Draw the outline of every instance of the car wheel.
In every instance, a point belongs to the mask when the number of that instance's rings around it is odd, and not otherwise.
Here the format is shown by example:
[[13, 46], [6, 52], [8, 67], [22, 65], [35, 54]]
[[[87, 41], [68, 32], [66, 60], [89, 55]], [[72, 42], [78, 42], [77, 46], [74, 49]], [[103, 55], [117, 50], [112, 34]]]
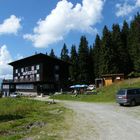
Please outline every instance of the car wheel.
[[120, 103], [120, 106], [124, 106], [124, 104]]
[[136, 105], [136, 101], [134, 100], [131, 101], [131, 106], [135, 106]]

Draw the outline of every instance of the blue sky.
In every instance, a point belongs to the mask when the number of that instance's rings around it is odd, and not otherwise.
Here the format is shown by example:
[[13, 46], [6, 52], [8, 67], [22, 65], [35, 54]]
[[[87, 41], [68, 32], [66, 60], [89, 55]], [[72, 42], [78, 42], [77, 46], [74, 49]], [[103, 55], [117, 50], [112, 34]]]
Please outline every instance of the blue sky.
[[140, 0], [67, 0], [30, 0], [0, 0], [0, 78], [10, 77], [12, 72], [11, 67], [7, 66], [7, 63], [24, 57], [32, 55], [36, 52], [49, 53], [51, 49], [54, 49], [56, 55], [59, 56], [63, 45], [65, 42], [70, 50], [71, 45], [74, 44], [79, 45], [79, 40], [82, 35], [86, 35], [89, 45], [93, 44], [95, 37], [97, 33], [101, 35], [104, 25], [106, 25], [111, 29], [112, 23], [119, 23], [121, 26], [125, 18], [129, 23], [135, 14], [139, 11], [140, 5]]

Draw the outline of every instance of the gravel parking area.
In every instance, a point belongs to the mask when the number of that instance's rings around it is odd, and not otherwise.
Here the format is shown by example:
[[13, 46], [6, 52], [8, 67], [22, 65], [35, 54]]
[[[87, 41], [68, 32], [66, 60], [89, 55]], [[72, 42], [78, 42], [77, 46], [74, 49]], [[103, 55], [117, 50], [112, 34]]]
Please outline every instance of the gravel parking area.
[[59, 101], [61, 102], [68, 108], [73, 110], [74, 111], [74, 115], [69, 118], [72, 118], [68, 120], [70, 125], [70, 129], [64, 137], [65, 140], [139, 140], [140, 138], [140, 106], [132, 107], [120, 107], [119, 105], [111, 103], [87, 103], [83, 102], [63, 101]]
[[75, 115], [70, 132], [66, 139], [83, 140], [134, 140], [132, 139], [139, 140], [140, 138], [140, 106], [132, 107], [120, 107], [119, 105], [115, 104], [91, 103], [71, 102], [65, 102], [65, 105], [69, 108], [75, 111]]

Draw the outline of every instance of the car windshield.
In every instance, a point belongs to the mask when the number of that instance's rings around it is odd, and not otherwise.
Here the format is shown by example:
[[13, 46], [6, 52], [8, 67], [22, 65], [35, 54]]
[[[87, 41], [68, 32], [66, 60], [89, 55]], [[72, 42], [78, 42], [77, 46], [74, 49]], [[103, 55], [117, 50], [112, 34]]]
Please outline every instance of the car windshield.
[[10, 95], [17, 95], [17, 93], [13, 93]]
[[124, 90], [119, 90], [117, 94], [120, 95], [125, 95], [125, 90], [123, 89]]

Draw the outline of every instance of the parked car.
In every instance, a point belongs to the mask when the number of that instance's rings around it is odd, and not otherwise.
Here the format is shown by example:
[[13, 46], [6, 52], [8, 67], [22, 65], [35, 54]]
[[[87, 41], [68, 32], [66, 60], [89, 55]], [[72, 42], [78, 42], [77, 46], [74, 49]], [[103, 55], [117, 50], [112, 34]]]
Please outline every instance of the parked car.
[[16, 92], [12, 93], [11, 92], [10, 97], [16, 98], [21, 96], [21, 94]]
[[96, 87], [95, 85], [89, 85], [87, 88], [87, 90], [91, 91], [97, 88]]
[[116, 98], [117, 103], [119, 103], [121, 105], [129, 105], [134, 106], [138, 103], [140, 103], [140, 88], [128, 88], [124, 89], [120, 89], [117, 93]]

